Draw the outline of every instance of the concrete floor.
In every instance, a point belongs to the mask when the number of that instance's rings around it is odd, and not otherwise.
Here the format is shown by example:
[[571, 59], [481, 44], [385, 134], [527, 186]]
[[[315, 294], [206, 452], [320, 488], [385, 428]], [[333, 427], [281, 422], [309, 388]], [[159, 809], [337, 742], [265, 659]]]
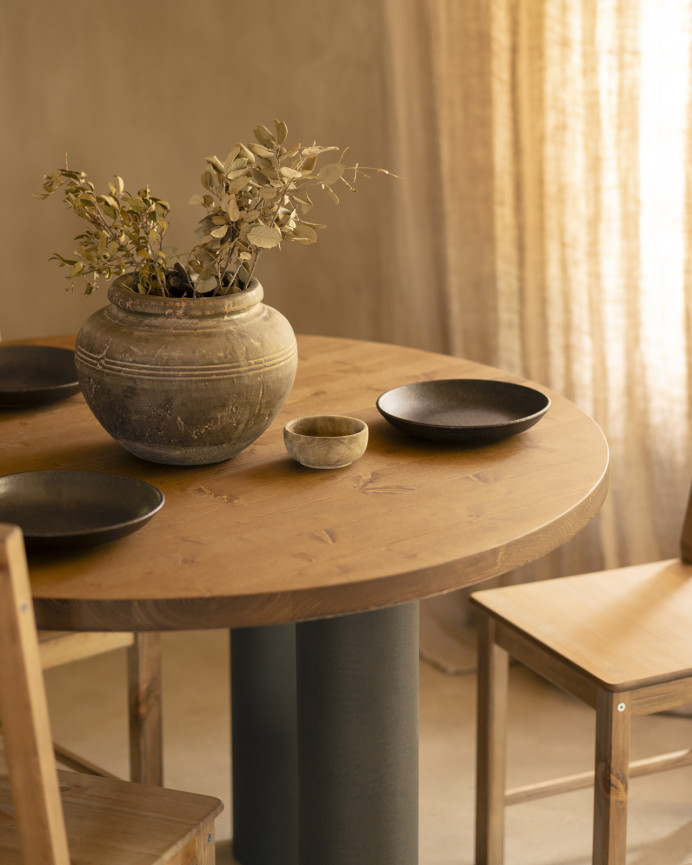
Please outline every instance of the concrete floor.
[[[231, 863], [229, 724], [228, 637], [223, 631], [164, 634], [164, 682], [165, 763], [166, 785], [216, 795], [228, 805], [217, 822], [218, 863]], [[422, 661], [420, 692], [421, 772], [420, 865], [473, 865], [475, 674], [447, 675]], [[523, 667], [511, 667], [511, 717], [509, 783], [513, 785], [591, 768], [593, 743], [593, 714], [589, 709], [538, 679]], [[119, 652], [50, 671], [46, 674], [55, 739], [118, 774], [127, 774], [124, 654]], [[692, 767], [631, 781], [628, 865], [692, 865]], [[590, 859], [591, 792], [581, 791], [514, 807], [508, 811], [506, 865], [588, 865]], [[636, 720], [633, 735], [633, 758], [690, 746], [692, 718], [655, 716]]]

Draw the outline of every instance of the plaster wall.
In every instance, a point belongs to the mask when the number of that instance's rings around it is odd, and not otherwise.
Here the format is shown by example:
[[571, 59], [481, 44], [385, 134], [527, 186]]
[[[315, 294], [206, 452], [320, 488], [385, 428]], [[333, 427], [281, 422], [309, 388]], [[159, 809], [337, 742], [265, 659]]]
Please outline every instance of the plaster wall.
[[[249, 140], [258, 122], [272, 127], [275, 116], [288, 122], [290, 140], [348, 146], [356, 162], [390, 168], [383, 99], [386, 75], [382, 54], [381, 4], [365, 0], [291, 0], [253, 0], [252, 4], [226, 0], [120, 0], [119, 4], [81, 0], [9, 0], [0, 10], [0, 121], [3, 143], [0, 173], [4, 205], [0, 210], [0, 331], [4, 340], [74, 332], [89, 313], [106, 302], [105, 290], [88, 298], [65, 290], [64, 272], [47, 259], [54, 250], [69, 256], [81, 222], [55, 197], [42, 202], [32, 196], [41, 189], [42, 175], [64, 164], [85, 170], [100, 189], [117, 173], [133, 191], [145, 184], [174, 207], [170, 241], [182, 250], [190, 246], [201, 208], [187, 204], [197, 191], [205, 157], [215, 153], [223, 157], [238, 140]], [[256, 272], [265, 287], [265, 300], [286, 314], [297, 331], [378, 338], [381, 317], [377, 288], [388, 275], [383, 242], [391, 206], [391, 179], [379, 177], [364, 183], [354, 197], [346, 191], [338, 208], [325, 200], [313, 218], [328, 225], [315, 246], [288, 245], [265, 254]]]

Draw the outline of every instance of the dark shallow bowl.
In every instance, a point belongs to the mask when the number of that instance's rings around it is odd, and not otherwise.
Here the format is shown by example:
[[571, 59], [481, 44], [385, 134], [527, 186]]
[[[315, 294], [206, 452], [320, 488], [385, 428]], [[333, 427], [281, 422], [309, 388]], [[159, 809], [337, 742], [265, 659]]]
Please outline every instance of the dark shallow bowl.
[[521, 432], [536, 424], [550, 407], [550, 400], [546, 395], [531, 387], [504, 381], [476, 379], [451, 379], [417, 382], [397, 387], [382, 394], [377, 401], [377, 409], [392, 425], [412, 435], [422, 438], [466, 444], [490, 443]]
[[24, 534], [26, 545], [31, 548], [77, 548], [95, 545], [120, 538], [141, 528], [164, 504], [164, 496], [157, 488], [145, 482], [123, 476], [91, 471], [48, 470], [21, 472], [0, 477], [0, 521], [19, 525]]
[[74, 362], [74, 354], [73, 350], [49, 346], [27, 345], [0, 345], [0, 408], [27, 407], [48, 403], [69, 397], [80, 389]]

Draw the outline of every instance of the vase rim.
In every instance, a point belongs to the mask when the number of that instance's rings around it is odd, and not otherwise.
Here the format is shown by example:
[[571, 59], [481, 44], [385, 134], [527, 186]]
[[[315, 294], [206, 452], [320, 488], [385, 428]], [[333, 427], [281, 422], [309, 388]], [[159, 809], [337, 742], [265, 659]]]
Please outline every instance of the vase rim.
[[140, 294], [132, 290], [129, 285], [135, 278], [132, 274], [125, 274], [115, 279], [108, 288], [108, 299], [114, 305], [134, 311], [159, 315], [168, 315], [198, 317], [223, 314], [240, 313], [261, 302], [263, 298], [263, 287], [255, 277], [251, 278], [246, 289], [231, 294], [208, 297], [184, 297], [180, 298]]

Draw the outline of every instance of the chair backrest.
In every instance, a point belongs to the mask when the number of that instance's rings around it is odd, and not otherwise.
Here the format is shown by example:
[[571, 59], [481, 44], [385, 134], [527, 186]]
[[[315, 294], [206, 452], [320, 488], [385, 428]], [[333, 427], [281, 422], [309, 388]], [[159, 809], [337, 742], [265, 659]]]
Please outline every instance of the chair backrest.
[[12, 796], [22, 852], [25, 861], [45, 865], [70, 865], [63, 812], [51, 736], [46, 694], [41, 664], [23, 537], [18, 527], [0, 523], [0, 717], [5, 744]]
[[683, 524], [680, 546], [680, 551], [681, 559], [688, 564], [692, 564], [692, 490], [689, 497], [685, 516]]

